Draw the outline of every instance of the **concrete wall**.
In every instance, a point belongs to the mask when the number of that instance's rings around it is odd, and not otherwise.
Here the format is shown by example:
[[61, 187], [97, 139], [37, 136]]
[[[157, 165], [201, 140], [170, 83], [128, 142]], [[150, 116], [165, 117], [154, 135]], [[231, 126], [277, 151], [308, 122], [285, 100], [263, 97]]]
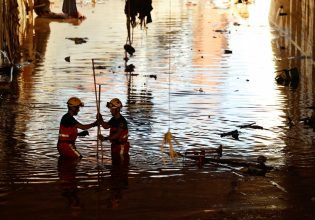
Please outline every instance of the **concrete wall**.
[[313, 53], [315, 55], [314, 42], [315, 38], [314, 31], [315, 16], [314, 15], [314, 0], [271, 0], [270, 14], [269, 18], [272, 24], [278, 27], [292, 42], [303, 55], [310, 56], [314, 59]]
[[[300, 79], [298, 93], [291, 93], [284, 90], [287, 94], [289, 106], [294, 106], [294, 108], [288, 110], [290, 115], [300, 115], [301, 118], [308, 113], [305, 109], [305, 106], [315, 105], [315, 67], [314, 63], [315, 57], [315, 49], [314, 44], [315, 40], [315, 36], [314, 32], [315, 24], [314, 0], [270, 0], [270, 6], [269, 21], [274, 28], [275, 36], [272, 43], [274, 52], [282, 59], [274, 62], [279, 69], [287, 69], [297, 67], [300, 73]], [[298, 111], [302, 108], [301, 112], [294, 112]]]

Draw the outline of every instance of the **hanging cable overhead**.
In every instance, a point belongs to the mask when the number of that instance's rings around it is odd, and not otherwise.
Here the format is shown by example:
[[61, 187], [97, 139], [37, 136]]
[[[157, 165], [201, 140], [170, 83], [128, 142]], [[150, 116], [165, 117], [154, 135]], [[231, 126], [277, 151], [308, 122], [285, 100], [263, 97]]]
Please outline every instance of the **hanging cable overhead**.
[[168, 130], [164, 135], [161, 146], [160, 147], [163, 154], [164, 148], [164, 147], [167, 143], [169, 146], [169, 155], [171, 159], [177, 158], [178, 154], [174, 149], [172, 141], [173, 141], [178, 145], [180, 145], [173, 135], [170, 130], [171, 130], [171, 27], [172, 15], [171, 8], [172, 1], [170, 0], [169, 3], [169, 19], [168, 42], [169, 46], [168, 53], [168, 98]]

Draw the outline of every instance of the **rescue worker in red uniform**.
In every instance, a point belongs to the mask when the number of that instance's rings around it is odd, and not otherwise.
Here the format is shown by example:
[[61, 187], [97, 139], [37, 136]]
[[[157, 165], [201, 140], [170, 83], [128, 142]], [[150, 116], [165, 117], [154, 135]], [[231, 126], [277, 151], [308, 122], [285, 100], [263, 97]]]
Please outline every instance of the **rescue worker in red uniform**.
[[104, 122], [104, 121], [101, 114], [98, 115], [99, 123], [104, 129], [110, 129], [109, 134], [109, 136], [105, 136], [99, 135], [99, 139], [103, 141], [108, 139], [111, 143], [111, 150], [112, 156], [119, 155], [126, 155], [127, 156], [129, 152], [130, 145], [128, 141], [128, 126], [127, 121], [124, 116], [120, 113], [122, 107], [123, 107], [121, 102], [118, 98], [114, 98], [109, 103], [108, 101], [106, 107], [108, 107], [109, 108], [112, 115], [112, 117], [108, 122]]
[[[76, 148], [75, 143], [78, 136], [85, 136], [89, 134], [87, 130], [98, 125], [97, 121], [90, 124], [82, 124], [75, 119], [74, 116], [78, 115], [79, 109], [85, 105], [78, 97], [72, 97], [67, 101], [68, 111], [62, 118], [60, 124], [59, 133], [59, 137], [58, 141], [57, 146], [60, 156], [70, 158], [82, 158], [82, 156]], [[78, 133], [78, 128], [85, 131]]]

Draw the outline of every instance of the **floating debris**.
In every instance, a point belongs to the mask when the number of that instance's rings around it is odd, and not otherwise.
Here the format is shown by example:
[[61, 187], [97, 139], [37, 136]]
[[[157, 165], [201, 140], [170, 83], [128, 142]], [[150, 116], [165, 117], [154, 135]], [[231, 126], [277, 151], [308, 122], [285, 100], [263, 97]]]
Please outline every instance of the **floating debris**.
[[70, 62], [70, 56], [66, 57], [65, 56], [65, 61]]
[[187, 149], [185, 152], [185, 157], [193, 159], [198, 159], [199, 161], [200, 157], [206, 158], [204, 157], [209, 157], [209, 156], [214, 158], [218, 158], [222, 157], [223, 147], [221, 144], [218, 148], [199, 148]]
[[179, 156], [179, 154], [174, 150], [173, 146], [172, 141], [176, 141], [174, 142], [178, 145], [180, 145], [178, 141], [175, 138], [170, 131], [169, 129], [168, 132], [164, 134], [164, 135], [160, 148], [162, 153], [164, 151], [164, 147], [167, 143], [169, 146], [169, 155], [171, 159], [172, 159]]
[[80, 44], [85, 43], [88, 41], [85, 39], [89, 39], [87, 38], [82, 38], [77, 37], [73, 38], [65, 38], [71, 40], [75, 42], [75, 44]]
[[132, 54], [136, 52], [135, 51], [134, 47], [130, 46], [132, 45], [126, 44], [124, 46], [125, 51], [129, 54], [130, 54], [130, 56], [134, 55]]
[[144, 75], [145, 77], [154, 78], [156, 80], [157, 79], [157, 75], [153, 74], [149, 74], [151, 75]]
[[226, 54], [232, 54], [232, 51], [227, 49], [225, 49], [224, 52]]
[[295, 67], [290, 69], [285, 69], [277, 71], [276, 72], [277, 75], [276, 75], [275, 79], [278, 85], [288, 86], [296, 88], [298, 84], [299, 80], [299, 74], [300, 76], [298, 69]]
[[125, 67], [125, 72], [134, 72], [135, 66], [132, 64], [130, 64]]
[[230, 33], [228, 32], [230, 31], [217, 29], [213, 31], [216, 31], [214, 32], [223, 33]]
[[201, 88], [197, 89], [194, 90], [196, 91], [201, 92], [201, 93], [205, 91]]
[[239, 140], [239, 134], [238, 130], [234, 130], [229, 132], [223, 133], [219, 136], [221, 137], [230, 136], [232, 136], [234, 139]]
[[98, 66], [94, 67], [94, 69], [106, 69], [108, 67], [104, 66]]
[[259, 129], [264, 129], [262, 126], [256, 125], [255, 126], [256, 122], [253, 122], [253, 123], [242, 125], [236, 127], [242, 128], [246, 128]]
[[273, 181], [270, 181], [272, 185], [276, 187], [282, 191], [287, 193], [287, 190], [283, 187], [281, 186], [277, 183]]

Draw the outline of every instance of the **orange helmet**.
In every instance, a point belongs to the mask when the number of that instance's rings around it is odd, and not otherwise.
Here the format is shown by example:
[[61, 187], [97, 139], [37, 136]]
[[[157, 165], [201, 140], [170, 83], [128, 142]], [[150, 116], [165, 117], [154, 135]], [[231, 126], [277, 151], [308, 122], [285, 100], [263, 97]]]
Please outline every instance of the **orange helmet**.
[[67, 105], [70, 107], [76, 107], [80, 106], [78, 107], [83, 107], [84, 105], [84, 104], [79, 98], [75, 97], [71, 97], [67, 102]]
[[122, 104], [120, 100], [117, 98], [112, 99], [109, 103], [108, 101], [106, 107], [111, 108], [115, 108], [113, 109], [118, 108], [122, 108]]

